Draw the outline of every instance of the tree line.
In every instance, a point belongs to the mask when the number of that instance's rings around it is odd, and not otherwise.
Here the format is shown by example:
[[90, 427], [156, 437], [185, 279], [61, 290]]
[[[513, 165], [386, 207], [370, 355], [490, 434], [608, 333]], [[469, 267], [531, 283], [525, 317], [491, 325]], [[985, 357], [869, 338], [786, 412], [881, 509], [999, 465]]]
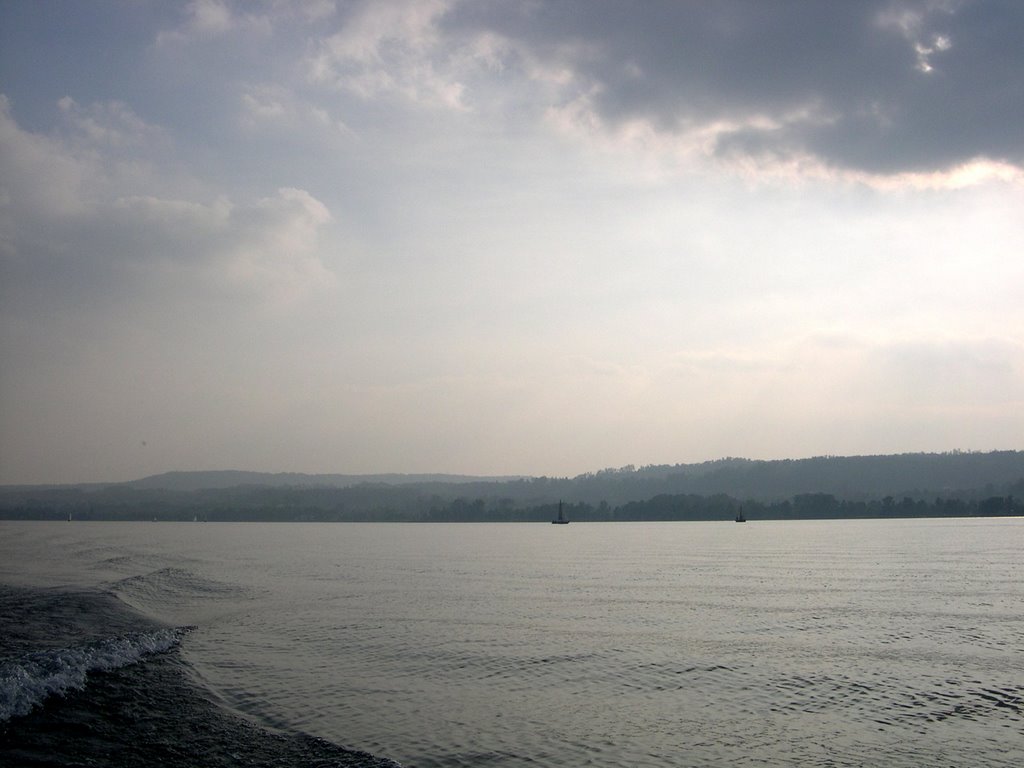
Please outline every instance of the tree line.
[[[147, 499], [153, 492], [138, 492], [117, 499], [69, 498], [0, 507], [1, 518], [28, 520], [137, 520], [236, 522], [548, 522], [558, 514], [558, 501], [519, 506], [510, 498], [422, 497], [410, 491], [372, 505], [347, 505], [324, 489], [262, 489], [252, 493], [218, 494], [216, 500], [208, 494], [182, 494], [177, 498]], [[748, 521], [818, 519], [1024, 516], [1024, 505], [1012, 494], [970, 498], [895, 498], [890, 496], [868, 501], [840, 499], [828, 493], [808, 493], [777, 501], [741, 500], [728, 495], [665, 494], [613, 506], [604, 501], [594, 504], [581, 501], [564, 503], [564, 513], [574, 522], [732, 520], [741, 509]]]

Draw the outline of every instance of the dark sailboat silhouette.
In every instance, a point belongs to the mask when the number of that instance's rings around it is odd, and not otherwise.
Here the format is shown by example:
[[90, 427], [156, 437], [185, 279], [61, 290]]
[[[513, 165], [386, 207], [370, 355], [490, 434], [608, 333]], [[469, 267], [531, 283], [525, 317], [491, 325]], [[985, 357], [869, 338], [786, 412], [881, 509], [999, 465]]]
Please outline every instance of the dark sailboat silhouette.
[[740, 523], [745, 523], [746, 519], [743, 512], [743, 508], [741, 506], [735, 518], [735, 522]]
[[570, 521], [563, 515], [563, 502], [559, 501], [558, 513], [558, 517], [556, 519], [552, 520], [552, 524], [565, 525], [569, 524]]

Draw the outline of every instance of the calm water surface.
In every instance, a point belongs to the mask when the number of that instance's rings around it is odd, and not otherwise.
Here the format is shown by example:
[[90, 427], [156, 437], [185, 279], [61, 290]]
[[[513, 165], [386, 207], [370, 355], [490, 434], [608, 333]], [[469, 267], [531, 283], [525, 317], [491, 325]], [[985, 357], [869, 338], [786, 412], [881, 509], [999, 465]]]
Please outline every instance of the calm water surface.
[[263, 727], [288, 733], [301, 732], [421, 768], [460, 766], [901, 766], [1020, 766], [1024, 759], [1024, 519], [607, 524], [412, 524], [0, 523], [0, 581], [9, 585], [103, 589], [152, 619], [175, 626], [196, 625], [179, 643], [190, 681], [224, 706]]

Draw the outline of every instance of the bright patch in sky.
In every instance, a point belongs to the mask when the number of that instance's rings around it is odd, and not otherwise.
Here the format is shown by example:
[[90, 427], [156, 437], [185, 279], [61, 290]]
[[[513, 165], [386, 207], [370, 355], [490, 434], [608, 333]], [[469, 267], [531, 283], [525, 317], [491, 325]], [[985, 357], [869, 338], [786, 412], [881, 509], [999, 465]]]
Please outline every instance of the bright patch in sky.
[[880, 1], [845, 3], [411, 0], [407, 2], [64, 2], [8, 0], [0, 15], [0, 483], [124, 480], [173, 469], [570, 475], [609, 466], [699, 461], [727, 455], [756, 457], [1024, 448], [1024, 47], [1024, 5], [1011, 2]]

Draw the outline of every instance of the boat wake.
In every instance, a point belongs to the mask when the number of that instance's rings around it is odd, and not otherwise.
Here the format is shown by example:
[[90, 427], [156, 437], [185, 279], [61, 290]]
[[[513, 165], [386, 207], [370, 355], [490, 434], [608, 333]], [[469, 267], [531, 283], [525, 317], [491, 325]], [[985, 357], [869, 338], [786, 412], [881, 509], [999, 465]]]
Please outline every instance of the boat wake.
[[[220, 705], [177, 651], [193, 627], [159, 627], [102, 592], [0, 588], [0, 765], [37, 766], [94, 766], [190, 768], [198, 763], [213, 768], [246, 765], [255, 768], [286, 765], [337, 766], [341, 768], [400, 768], [398, 763], [297, 732], [277, 732], [244, 719]], [[115, 627], [120, 633], [105, 637], [98, 635]], [[66, 642], [74, 634], [81, 642]]]
[[65, 695], [68, 691], [84, 689], [89, 673], [109, 671], [140, 662], [144, 657], [168, 651], [179, 643], [182, 636], [193, 628], [182, 627], [110, 638], [82, 646], [33, 652], [18, 659], [0, 664], [0, 722], [27, 714], [51, 695]]

